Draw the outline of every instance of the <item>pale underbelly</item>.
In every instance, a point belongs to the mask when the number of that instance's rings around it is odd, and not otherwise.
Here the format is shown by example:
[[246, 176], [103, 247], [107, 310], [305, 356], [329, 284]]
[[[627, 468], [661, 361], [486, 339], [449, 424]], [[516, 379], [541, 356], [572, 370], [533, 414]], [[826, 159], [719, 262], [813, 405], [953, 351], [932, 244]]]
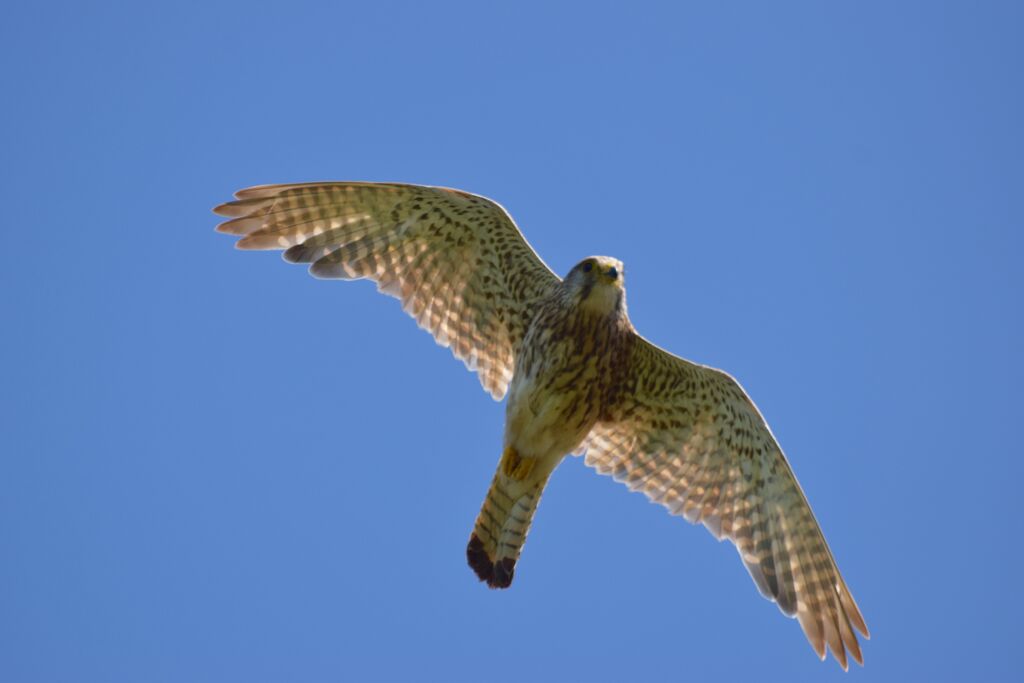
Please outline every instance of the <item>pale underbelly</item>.
[[[520, 456], [537, 458], [545, 460], [558, 459], [576, 449], [589, 432], [594, 422], [593, 409], [589, 404], [586, 394], [580, 391], [544, 391], [528, 380], [521, 383], [515, 383], [510, 392], [506, 416], [505, 445], [514, 447]], [[579, 386], [586, 387], [586, 381]]]

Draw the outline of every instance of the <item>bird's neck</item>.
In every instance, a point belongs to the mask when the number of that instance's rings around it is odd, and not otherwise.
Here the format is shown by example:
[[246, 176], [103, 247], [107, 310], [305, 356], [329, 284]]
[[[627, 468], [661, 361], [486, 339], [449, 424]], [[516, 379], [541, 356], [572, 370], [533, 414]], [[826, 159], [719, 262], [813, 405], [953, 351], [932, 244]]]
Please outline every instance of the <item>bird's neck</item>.
[[589, 291], [583, 292], [583, 296], [579, 299], [575, 306], [581, 315], [614, 318], [626, 315], [625, 293], [620, 287], [604, 286], [596, 286]]

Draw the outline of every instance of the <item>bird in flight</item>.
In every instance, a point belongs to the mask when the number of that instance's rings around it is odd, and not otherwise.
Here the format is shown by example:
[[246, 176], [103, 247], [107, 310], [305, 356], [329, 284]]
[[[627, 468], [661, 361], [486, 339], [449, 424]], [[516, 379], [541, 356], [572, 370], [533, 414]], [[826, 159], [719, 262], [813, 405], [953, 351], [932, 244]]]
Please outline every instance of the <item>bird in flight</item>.
[[700, 522], [717, 538], [731, 540], [761, 593], [788, 615], [796, 617], [814, 650], [823, 660], [827, 649], [847, 669], [847, 652], [860, 664], [863, 660], [855, 630], [869, 638], [867, 626], [844, 581], [806, 499], [784, 455], [761, 414], [737, 382], [726, 373], [681, 359], [638, 335], [627, 315], [623, 263], [603, 255], [584, 258], [561, 279], [535, 253], [504, 208], [487, 198], [452, 189], [391, 183], [320, 182], [259, 186], [241, 190], [213, 212], [227, 218], [216, 230], [240, 237], [235, 247], [248, 250], [282, 250], [285, 261], [306, 264], [315, 278], [375, 281], [379, 290], [400, 299], [403, 309], [477, 375], [484, 389], [497, 401], [508, 395], [502, 455], [468, 543], [467, 560], [474, 573], [491, 588], [509, 587], [540, 497], [552, 472], [567, 454], [585, 455], [585, 463], [694, 523]]

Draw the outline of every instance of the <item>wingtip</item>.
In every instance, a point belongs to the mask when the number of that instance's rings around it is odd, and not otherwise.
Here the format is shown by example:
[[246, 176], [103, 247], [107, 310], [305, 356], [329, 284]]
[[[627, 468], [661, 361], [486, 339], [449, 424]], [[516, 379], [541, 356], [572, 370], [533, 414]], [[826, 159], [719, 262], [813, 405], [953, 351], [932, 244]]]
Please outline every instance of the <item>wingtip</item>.
[[216, 215], [223, 216], [227, 215], [228, 208], [229, 203], [225, 202], [212, 207], [211, 211]]
[[234, 192], [234, 197], [239, 200], [265, 196], [269, 192], [276, 192], [283, 186], [280, 184], [263, 184], [246, 187], [239, 189]]
[[235, 244], [235, 248], [239, 250], [249, 251], [262, 250], [260, 251], [273, 250], [278, 250], [283, 247], [253, 235], [247, 235], [241, 237]]
[[858, 610], [856, 610], [850, 615], [854, 626], [857, 630], [862, 635], [865, 640], [870, 640], [871, 636], [868, 628], [866, 624]]
[[336, 265], [332, 266], [321, 261], [316, 261], [309, 266], [308, 271], [311, 276], [319, 280], [338, 279], [338, 268]]
[[840, 665], [844, 671], [849, 671], [849, 666], [848, 659], [846, 654], [846, 650], [841, 645], [838, 652], [832, 649], [833, 658], [834, 657]]
[[301, 245], [294, 245], [284, 250], [281, 255], [284, 262], [295, 264], [305, 262], [309, 262], [308, 259], [304, 261], [302, 255], [303, 246]]

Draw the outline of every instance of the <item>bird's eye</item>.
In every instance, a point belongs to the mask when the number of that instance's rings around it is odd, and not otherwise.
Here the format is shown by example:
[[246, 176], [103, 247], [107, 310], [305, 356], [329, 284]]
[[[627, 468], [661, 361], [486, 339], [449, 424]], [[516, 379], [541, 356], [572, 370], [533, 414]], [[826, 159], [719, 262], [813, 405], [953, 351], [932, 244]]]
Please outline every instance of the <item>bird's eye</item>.
[[593, 267], [593, 263], [591, 262], [586, 262], [583, 267], [583, 271], [585, 272], [589, 272], [591, 271]]

